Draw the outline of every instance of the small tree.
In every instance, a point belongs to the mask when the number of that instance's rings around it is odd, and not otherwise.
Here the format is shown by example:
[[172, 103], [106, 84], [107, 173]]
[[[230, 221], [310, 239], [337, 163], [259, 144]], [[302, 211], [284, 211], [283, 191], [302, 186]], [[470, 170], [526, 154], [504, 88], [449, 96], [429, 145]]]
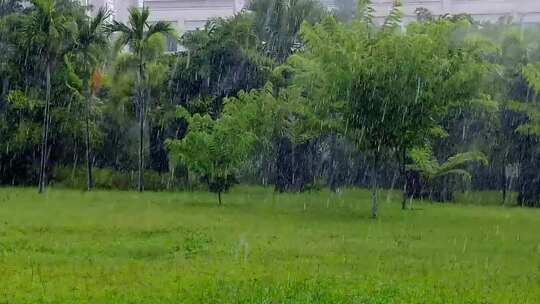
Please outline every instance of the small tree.
[[248, 159], [256, 141], [256, 136], [252, 129], [253, 121], [256, 116], [255, 104], [247, 103], [250, 99], [248, 94], [244, 94], [238, 99], [227, 99], [221, 116], [217, 119], [213, 119], [207, 114], [203, 115], [197, 114], [192, 115], [183, 107], [178, 109], [178, 116], [188, 121], [188, 130], [186, 136], [180, 140], [172, 140], [168, 142], [169, 153], [176, 162], [185, 165], [193, 173], [197, 174], [208, 187], [211, 192], [217, 193], [219, 206], [222, 204], [222, 193], [228, 191], [235, 182], [238, 171], [244, 162]]
[[218, 200], [221, 205], [221, 194], [229, 189], [236, 181], [238, 172], [250, 157], [256, 148], [271, 146], [275, 137], [286, 137], [294, 143], [302, 143], [315, 136], [321, 129], [326, 127], [313, 114], [305, 98], [297, 88], [286, 88], [276, 93], [272, 84], [268, 83], [263, 89], [240, 93], [237, 98], [229, 98], [225, 100], [223, 112], [218, 119], [212, 119], [209, 115], [191, 114], [184, 108], [178, 108], [179, 116], [185, 119], [188, 123], [188, 130], [184, 139], [168, 141], [168, 147], [172, 159], [187, 166], [190, 171], [197, 174], [208, 186], [209, 190], [218, 194]]

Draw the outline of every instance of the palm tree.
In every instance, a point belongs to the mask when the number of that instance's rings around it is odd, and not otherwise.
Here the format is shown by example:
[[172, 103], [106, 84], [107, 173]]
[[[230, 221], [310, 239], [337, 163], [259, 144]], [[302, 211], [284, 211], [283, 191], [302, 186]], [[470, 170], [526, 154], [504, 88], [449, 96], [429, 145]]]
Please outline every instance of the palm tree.
[[51, 86], [51, 71], [57, 58], [60, 58], [69, 32], [67, 17], [60, 13], [57, 7], [57, 2], [53, 0], [31, 0], [33, 8], [26, 21], [24, 33], [28, 48], [38, 48], [42, 54], [42, 61], [45, 66], [45, 84], [46, 88], [43, 121], [43, 127], [41, 151], [38, 192], [42, 193], [46, 186], [46, 174], [48, 154], [48, 141], [50, 122]]
[[482, 165], [487, 165], [488, 161], [486, 157], [482, 152], [476, 151], [460, 153], [450, 157], [443, 163], [439, 163], [435, 158], [430, 148], [417, 148], [410, 151], [409, 155], [414, 163], [406, 167], [409, 172], [416, 172], [421, 176], [422, 180], [425, 184], [414, 187], [412, 186], [407, 188], [409, 198], [426, 196], [430, 199], [445, 201], [451, 199], [451, 190], [446, 188], [442, 179], [448, 176], [454, 176], [461, 177], [465, 182], [469, 182], [473, 176], [464, 168], [467, 164], [476, 162]]
[[78, 61], [82, 64], [83, 94], [85, 101], [85, 136], [87, 167], [87, 188], [90, 192], [93, 187], [92, 160], [91, 149], [90, 126], [91, 100], [92, 100], [91, 83], [90, 79], [94, 74], [100, 62], [100, 58], [103, 53], [103, 50], [107, 48], [108, 44], [108, 19], [111, 13], [106, 9], [100, 8], [93, 18], [86, 18], [79, 26], [79, 31], [75, 44], [74, 51], [79, 60]]
[[146, 73], [145, 68], [147, 60], [145, 56], [146, 50], [149, 46], [149, 40], [154, 36], [160, 34], [166, 35], [174, 32], [173, 28], [168, 22], [162, 22], [148, 23], [149, 13], [148, 7], [141, 8], [143, 9], [133, 8], [129, 9], [129, 20], [127, 24], [114, 21], [111, 27], [111, 32], [116, 32], [120, 34], [118, 42], [122, 46], [128, 46], [136, 58], [138, 70], [137, 71], [137, 95], [135, 99], [139, 112], [139, 141], [139, 161], [138, 166], [139, 172], [138, 189], [140, 193], [144, 190], [143, 178], [143, 165], [144, 157], [143, 153], [144, 145], [144, 131], [146, 104]]

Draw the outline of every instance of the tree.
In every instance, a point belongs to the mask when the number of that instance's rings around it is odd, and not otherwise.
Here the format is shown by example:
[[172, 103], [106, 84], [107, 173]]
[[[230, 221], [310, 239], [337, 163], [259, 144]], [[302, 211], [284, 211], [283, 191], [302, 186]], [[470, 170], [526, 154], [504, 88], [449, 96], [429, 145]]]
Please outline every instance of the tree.
[[91, 102], [93, 93], [91, 88], [92, 84], [92, 77], [98, 72], [97, 69], [101, 63], [103, 53], [108, 47], [108, 20], [110, 13], [106, 8], [100, 8], [92, 19], [88, 18], [83, 20], [82, 24], [80, 24], [74, 47], [74, 51], [77, 62], [81, 64], [81, 73], [83, 81], [83, 95], [85, 102], [85, 140], [86, 150], [87, 172], [87, 188], [90, 192], [93, 187], [92, 162], [91, 137], [90, 133]]
[[186, 52], [175, 55], [173, 71], [169, 84], [171, 103], [184, 105], [193, 110], [188, 104], [194, 104], [201, 100], [205, 101], [208, 107], [199, 107], [198, 111], [211, 113], [216, 118], [222, 108], [224, 98], [237, 95], [241, 91], [247, 91], [260, 88], [265, 85], [274, 64], [274, 60], [260, 53], [261, 42], [252, 30], [253, 20], [253, 14], [243, 13], [227, 19], [213, 19], [208, 22], [203, 29], [187, 33], [182, 37], [182, 45], [186, 48]]
[[446, 20], [427, 24], [412, 24], [405, 33], [400, 30], [399, 8], [395, 8], [381, 29], [373, 28], [368, 14], [363, 14], [349, 26], [337, 22], [332, 18], [327, 18], [321, 25], [304, 27], [302, 33], [306, 46], [306, 53], [292, 56], [288, 62], [293, 68], [297, 82], [305, 88], [306, 94], [316, 101], [315, 108], [324, 109], [343, 120], [342, 132], [351, 138], [360, 150], [370, 154], [371, 160], [372, 216], [377, 218], [378, 167], [383, 156], [395, 154], [404, 162], [405, 151], [423, 144], [431, 137], [434, 130], [439, 129], [441, 120], [450, 105], [466, 101], [474, 96], [475, 90], [460, 90], [475, 83], [481, 70], [465, 50], [455, 46], [449, 38], [457, 25]]
[[[303, 23], [315, 24], [320, 22], [326, 16], [330, 14], [320, 1], [312, 0], [253, 0], [249, 6], [249, 10], [253, 12], [254, 18], [253, 30], [262, 42], [260, 49], [268, 56], [274, 59], [276, 63], [283, 64], [291, 54], [303, 51], [305, 45], [300, 36], [300, 31]], [[277, 154], [276, 162], [270, 165], [273, 169], [271, 174], [277, 191], [303, 191], [310, 182], [315, 178], [309, 164], [316, 152], [314, 139], [300, 144], [295, 144], [287, 137], [276, 137], [274, 141], [275, 148], [272, 152]]]
[[25, 24], [24, 33], [27, 43], [27, 48], [39, 48], [43, 53], [43, 62], [45, 66], [45, 102], [43, 120], [43, 131], [41, 149], [41, 153], [38, 190], [41, 194], [46, 186], [46, 176], [48, 157], [48, 148], [50, 119], [51, 92], [52, 88], [51, 81], [51, 70], [58, 59], [62, 57], [69, 39], [72, 39], [75, 25], [62, 14], [57, 7], [58, 3], [54, 0], [32, 0], [32, 11], [28, 16]]
[[248, 94], [242, 93], [239, 97], [226, 100], [222, 114], [218, 119], [213, 119], [209, 114], [198, 114], [191, 115], [185, 108], [180, 107], [178, 111], [180, 117], [188, 121], [188, 130], [186, 136], [180, 140], [169, 140], [168, 147], [171, 157], [179, 163], [186, 165], [190, 171], [198, 175], [207, 186], [211, 192], [217, 193], [219, 206], [222, 204], [222, 193], [227, 191], [236, 181], [236, 176], [242, 164], [248, 159], [256, 141], [256, 136], [253, 130], [254, 121], [257, 117], [257, 105]]
[[[522, 165], [520, 175], [521, 183], [518, 199], [521, 205], [537, 207], [540, 206], [540, 195], [538, 188], [540, 184], [537, 170], [540, 162], [540, 154], [537, 147], [538, 141], [540, 134], [540, 106], [538, 98], [536, 96], [525, 102], [513, 101], [508, 104], [510, 110], [526, 116], [526, 119], [514, 131], [525, 138], [522, 149], [524, 154], [521, 160], [524, 164]], [[536, 62], [527, 64], [523, 69], [522, 73], [529, 87], [537, 94], [540, 92], [540, 63]]]
[[171, 25], [166, 22], [158, 22], [151, 24], [148, 20], [150, 14], [149, 9], [146, 7], [142, 9], [133, 8], [129, 10], [129, 19], [128, 24], [123, 24], [115, 20], [111, 27], [112, 32], [118, 32], [120, 36], [118, 41], [120, 46], [128, 46], [136, 58], [138, 67], [137, 76], [137, 95], [135, 99], [139, 111], [139, 149], [138, 153], [139, 157], [138, 166], [139, 173], [138, 180], [138, 191], [142, 192], [144, 188], [143, 173], [144, 175], [144, 132], [147, 92], [146, 66], [148, 57], [145, 57], [146, 50], [152, 37], [159, 35], [172, 35], [174, 31]]

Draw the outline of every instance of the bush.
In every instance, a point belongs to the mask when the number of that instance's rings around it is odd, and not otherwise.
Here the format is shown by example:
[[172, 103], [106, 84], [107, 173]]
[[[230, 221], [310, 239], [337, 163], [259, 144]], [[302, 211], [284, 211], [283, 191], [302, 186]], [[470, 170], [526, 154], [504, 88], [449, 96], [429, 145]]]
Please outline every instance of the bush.
[[[127, 172], [96, 168], [93, 171], [95, 189], [110, 190], [130, 190], [137, 189], [138, 175], [136, 171]], [[87, 185], [87, 172], [85, 168], [56, 167], [53, 173], [51, 181], [56, 186], [75, 189], [86, 189]], [[145, 190], [154, 191], [176, 190], [187, 188], [187, 184], [184, 179], [175, 175], [168, 174], [161, 174], [155, 171], [148, 170], [144, 172]]]

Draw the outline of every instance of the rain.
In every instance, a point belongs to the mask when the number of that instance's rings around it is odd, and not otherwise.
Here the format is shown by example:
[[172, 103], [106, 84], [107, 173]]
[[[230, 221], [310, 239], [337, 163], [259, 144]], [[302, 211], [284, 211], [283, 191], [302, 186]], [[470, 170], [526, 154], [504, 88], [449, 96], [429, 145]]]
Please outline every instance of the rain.
[[0, 0], [0, 292], [1, 303], [181, 303], [540, 303], [539, 272], [540, 235], [533, 231], [540, 226], [540, 5], [536, 0], [481, 1], [285, 0], [155, 1]]

